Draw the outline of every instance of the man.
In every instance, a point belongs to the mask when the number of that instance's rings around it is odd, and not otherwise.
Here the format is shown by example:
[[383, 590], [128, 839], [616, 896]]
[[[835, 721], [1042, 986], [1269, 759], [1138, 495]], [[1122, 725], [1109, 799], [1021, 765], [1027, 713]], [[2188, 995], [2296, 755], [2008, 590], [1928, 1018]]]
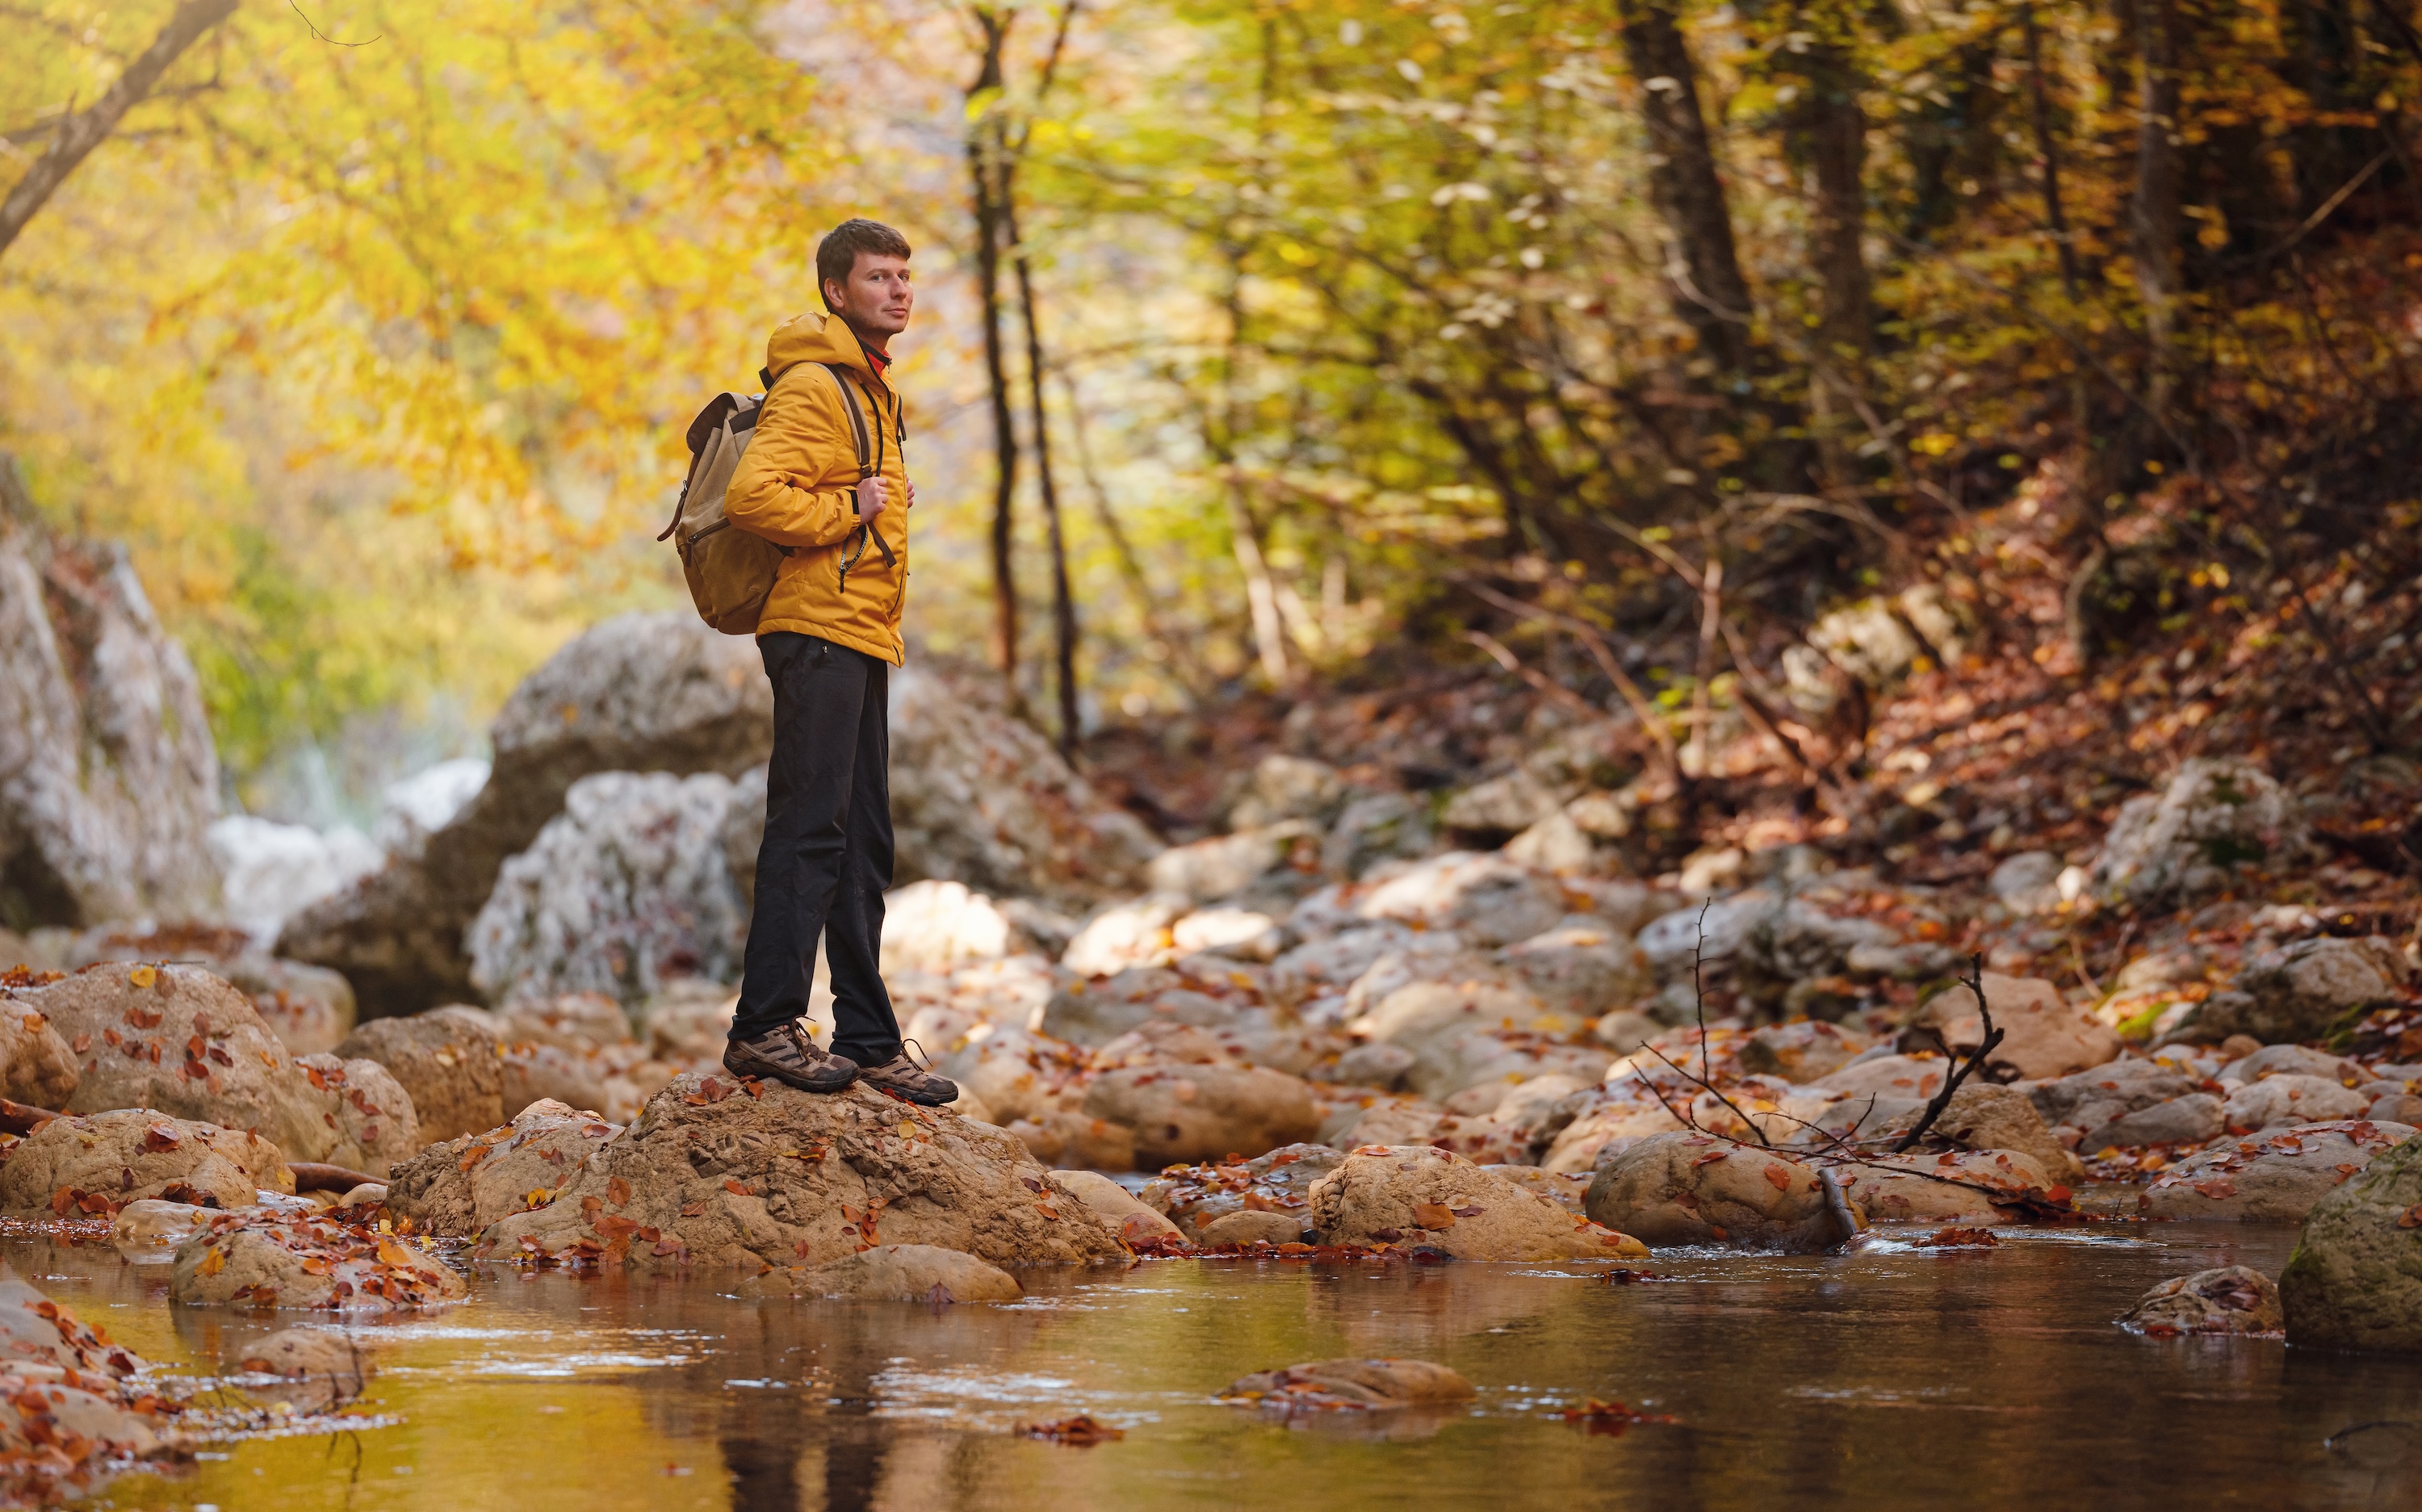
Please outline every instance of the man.
[[[908, 1058], [878, 967], [884, 904], [894, 860], [888, 785], [888, 671], [902, 663], [907, 513], [916, 493], [904, 471], [899, 397], [886, 380], [890, 340], [906, 327], [913, 306], [908, 243], [892, 228], [853, 218], [822, 240], [815, 260], [826, 314], [803, 314], [779, 326], [766, 346], [767, 399], [724, 502], [730, 522], [788, 550], [758, 624], [759, 648], [775, 694], [775, 737], [741, 997], [723, 1063], [736, 1075], [773, 1079], [810, 1092], [839, 1092], [859, 1079], [922, 1105], [954, 1101], [957, 1087]], [[802, 1025], [819, 934], [825, 936], [837, 1023], [831, 1054], [816, 1047]], [[870, 470], [862, 477], [850, 399], [866, 425]]]

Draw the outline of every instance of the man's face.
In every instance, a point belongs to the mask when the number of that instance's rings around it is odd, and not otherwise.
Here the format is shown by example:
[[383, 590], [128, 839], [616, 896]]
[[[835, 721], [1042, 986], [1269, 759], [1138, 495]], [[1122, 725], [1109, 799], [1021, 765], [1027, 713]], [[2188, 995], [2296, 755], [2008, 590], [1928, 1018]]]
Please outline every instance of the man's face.
[[856, 331], [873, 339], [886, 339], [905, 330], [915, 301], [907, 259], [860, 252], [846, 283], [826, 279], [823, 291], [838, 315]]

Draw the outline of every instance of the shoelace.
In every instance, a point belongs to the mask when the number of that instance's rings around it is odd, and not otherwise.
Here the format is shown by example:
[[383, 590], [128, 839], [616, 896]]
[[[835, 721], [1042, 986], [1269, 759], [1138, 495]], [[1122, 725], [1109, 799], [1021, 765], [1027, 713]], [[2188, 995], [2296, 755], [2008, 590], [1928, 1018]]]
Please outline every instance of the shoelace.
[[902, 1054], [906, 1057], [910, 1047], [914, 1046], [916, 1053], [913, 1057], [909, 1057], [911, 1065], [931, 1075], [932, 1069], [930, 1054], [924, 1051], [920, 1044], [913, 1038], [904, 1038], [902, 1045]]

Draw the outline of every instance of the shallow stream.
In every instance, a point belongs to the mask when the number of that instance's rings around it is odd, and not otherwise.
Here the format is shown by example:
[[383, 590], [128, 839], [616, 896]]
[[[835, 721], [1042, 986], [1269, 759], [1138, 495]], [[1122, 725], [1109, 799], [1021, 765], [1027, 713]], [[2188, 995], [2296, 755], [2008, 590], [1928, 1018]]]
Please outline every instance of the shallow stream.
[[[1315, 1267], [1278, 1262], [1154, 1261], [1122, 1271], [1031, 1272], [1023, 1304], [953, 1307], [734, 1300], [702, 1284], [480, 1270], [468, 1305], [388, 1327], [359, 1428], [216, 1442], [189, 1473], [121, 1477], [92, 1500], [116, 1506], [315, 1509], [882, 1508], [1386, 1507], [1873, 1508], [2414, 1505], [2422, 1496], [2422, 1362], [2313, 1354], [2269, 1340], [2140, 1339], [2110, 1325], [2133, 1297], [2162, 1277], [2238, 1262], [2276, 1273], [2293, 1230], [2120, 1224], [2009, 1232], [1996, 1250], [1936, 1252], [1890, 1245], [1838, 1258], [1660, 1253], [1655, 1282], [1620, 1285], [1553, 1267]], [[17, 1238], [0, 1247], [18, 1272], [156, 1362], [203, 1374], [228, 1346], [298, 1319], [168, 1307], [165, 1268], [123, 1266], [110, 1251]], [[1470, 1410], [1434, 1417], [1335, 1414], [1292, 1422], [1212, 1400], [1222, 1385], [1256, 1369], [1337, 1355], [1414, 1355], [1455, 1366], [1479, 1388]], [[1083, 1449], [1017, 1437], [1015, 1426], [1082, 1412], [1126, 1430], [1124, 1440]], [[1596, 1396], [1678, 1419], [1599, 1432], [1553, 1415]]]

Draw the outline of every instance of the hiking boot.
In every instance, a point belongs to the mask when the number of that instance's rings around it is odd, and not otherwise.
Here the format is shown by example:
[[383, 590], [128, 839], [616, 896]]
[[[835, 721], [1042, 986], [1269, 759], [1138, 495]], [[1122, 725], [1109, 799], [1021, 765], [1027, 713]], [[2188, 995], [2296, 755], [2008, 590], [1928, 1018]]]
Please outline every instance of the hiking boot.
[[847, 1088], [860, 1075], [856, 1063], [816, 1047], [802, 1025], [794, 1020], [760, 1035], [729, 1040], [723, 1059], [725, 1068], [737, 1077], [771, 1079], [806, 1092], [821, 1094], [838, 1093]]
[[952, 1103], [960, 1095], [957, 1084], [922, 1067], [911, 1059], [905, 1045], [892, 1059], [865, 1068], [859, 1074], [866, 1084], [920, 1106], [936, 1107]]

